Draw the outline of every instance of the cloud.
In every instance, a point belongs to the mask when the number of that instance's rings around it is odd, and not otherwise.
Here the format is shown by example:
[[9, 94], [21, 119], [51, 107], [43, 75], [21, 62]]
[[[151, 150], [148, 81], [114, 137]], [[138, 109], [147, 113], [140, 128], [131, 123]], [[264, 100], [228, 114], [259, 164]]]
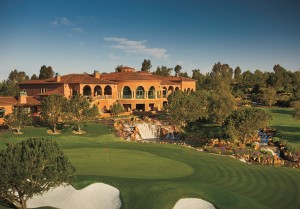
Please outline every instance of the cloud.
[[75, 27], [73, 28], [72, 29], [72, 30], [79, 33], [83, 33], [84, 32], [83, 28]]
[[124, 52], [129, 53], [139, 54], [143, 54], [151, 56], [158, 58], [167, 58], [170, 56], [167, 54], [167, 50], [163, 48], [149, 48], [144, 44], [148, 41], [145, 40], [141, 41], [135, 41], [129, 40], [125, 38], [107, 37], [103, 39], [106, 41], [116, 43], [113, 45], [111, 45], [112, 48], [117, 49], [123, 50]]
[[55, 18], [55, 20], [51, 21], [50, 24], [54, 26], [61, 25], [63, 25], [67, 26], [71, 25], [71, 22], [65, 17], [58, 17], [60, 18]]

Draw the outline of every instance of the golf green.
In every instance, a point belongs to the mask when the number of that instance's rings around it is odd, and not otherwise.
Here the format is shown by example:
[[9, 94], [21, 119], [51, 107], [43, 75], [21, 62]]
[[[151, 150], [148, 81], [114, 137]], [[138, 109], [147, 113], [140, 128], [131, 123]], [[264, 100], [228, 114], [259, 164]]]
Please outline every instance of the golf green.
[[128, 149], [100, 148], [83, 148], [81, 149], [67, 149], [66, 153], [77, 170], [77, 175], [88, 175], [92, 173], [94, 175], [106, 176], [121, 177], [141, 179], [166, 179], [184, 177], [193, 174], [194, 170], [192, 167], [184, 163], [173, 160], [147, 152]]

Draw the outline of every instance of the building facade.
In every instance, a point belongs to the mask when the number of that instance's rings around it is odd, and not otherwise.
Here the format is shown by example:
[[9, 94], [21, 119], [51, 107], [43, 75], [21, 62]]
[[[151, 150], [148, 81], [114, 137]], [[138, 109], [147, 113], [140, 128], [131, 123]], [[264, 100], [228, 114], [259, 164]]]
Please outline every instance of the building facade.
[[31, 80], [20, 83], [19, 84], [21, 91], [26, 92], [29, 97], [42, 98], [52, 94], [59, 94], [63, 95], [67, 98], [69, 98], [73, 95], [80, 94], [91, 98], [92, 104], [96, 105], [103, 112], [109, 109], [110, 106], [116, 102], [122, 103], [126, 111], [151, 111], [155, 110], [160, 111], [167, 103], [167, 98], [173, 91], [178, 90], [189, 92], [196, 91], [196, 81], [189, 78], [172, 76], [168, 77], [165, 77], [154, 75], [148, 72], [136, 71], [132, 68], [126, 67], [122, 67], [116, 72], [105, 74], [100, 74], [97, 70], [92, 74], [70, 74], [61, 76], [58, 74], [53, 78], [42, 80]]

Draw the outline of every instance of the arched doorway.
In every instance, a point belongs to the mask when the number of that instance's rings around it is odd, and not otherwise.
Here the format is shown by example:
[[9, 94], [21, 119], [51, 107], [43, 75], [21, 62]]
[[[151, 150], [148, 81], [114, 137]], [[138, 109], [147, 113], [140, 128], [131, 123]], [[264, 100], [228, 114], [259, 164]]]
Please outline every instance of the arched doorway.
[[163, 87], [163, 98], [166, 98], [167, 96], [167, 88], [165, 87]]
[[89, 85], [85, 85], [87, 86], [84, 86], [83, 91], [83, 96], [91, 96], [91, 87]]
[[144, 99], [145, 94], [144, 96], [145, 93], [144, 88], [142, 86], [138, 86], [140, 87], [137, 87], [136, 92], [136, 98], [139, 99]]
[[104, 91], [104, 95], [112, 95], [112, 90], [111, 86], [107, 85], [106, 87], [105, 85]]
[[130, 88], [131, 87], [125, 86], [123, 89], [123, 99], [131, 99], [132, 97], [132, 92]]
[[172, 94], [174, 90], [173, 86], [169, 86], [168, 91], [167, 95], [168, 93], [168, 95]]
[[98, 84], [96, 87], [95, 85], [94, 91], [94, 95], [96, 96], [100, 95], [98, 96], [102, 95], [102, 89]]
[[155, 99], [155, 87], [153, 86], [151, 86], [148, 92], [148, 98], [151, 99]]

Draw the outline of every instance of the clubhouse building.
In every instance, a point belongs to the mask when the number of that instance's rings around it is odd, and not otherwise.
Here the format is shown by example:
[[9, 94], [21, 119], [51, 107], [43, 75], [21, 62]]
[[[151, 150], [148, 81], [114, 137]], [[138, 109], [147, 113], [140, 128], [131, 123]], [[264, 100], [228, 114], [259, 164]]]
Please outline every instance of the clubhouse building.
[[81, 74], [68, 74], [62, 76], [58, 74], [53, 78], [42, 80], [29, 80], [18, 84], [23, 95], [40, 101], [44, 98], [52, 94], [60, 94], [68, 98], [74, 95], [78, 94], [90, 97], [92, 104], [96, 105], [102, 113], [106, 112], [113, 103], [118, 102], [129, 112], [134, 111], [160, 111], [167, 103], [167, 98], [173, 91], [178, 90], [184, 91], [188, 93], [196, 90], [196, 81], [189, 78], [174, 76], [166, 77], [150, 74], [152, 73], [141, 71], [135, 71], [135, 69], [128, 67], [121, 67], [118, 72], [104, 74], [100, 74], [97, 70], [92, 74], [85, 73]]

